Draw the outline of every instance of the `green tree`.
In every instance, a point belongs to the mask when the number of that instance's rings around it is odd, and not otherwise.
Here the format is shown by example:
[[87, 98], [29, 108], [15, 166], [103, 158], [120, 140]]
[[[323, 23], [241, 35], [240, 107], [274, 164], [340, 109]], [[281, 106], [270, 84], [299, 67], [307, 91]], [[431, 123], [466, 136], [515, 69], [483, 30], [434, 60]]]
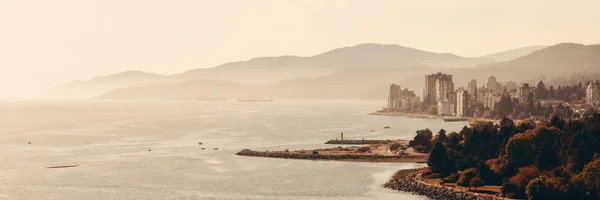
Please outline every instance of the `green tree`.
[[536, 111], [534, 98], [533, 94], [530, 93], [527, 98], [527, 103], [526, 110], [525, 112], [530, 115], [535, 115]]
[[480, 176], [475, 168], [470, 168], [460, 172], [460, 176], [456, 184], [462, 186], [469, 187], [470, 181], [475, 177]]
[[533, 166], [529, 166], [531, 167], [524, 167], [519, 169], [519, 173], [516, 175], [510, 178], [509, 181], [517, 187], [518, 191], [517, 196], [522, 197], [526, 196], [525, 195], [526, 186], [528, 185], [531, 180], [541, 175], [542, 175], [542, 171], [541, 171], [537, 168]]
[[431, 171], [435, 173], [448, 174], [454, 172], [454, 168], [453, 163], [448, 157], [446, 148], [441, 142], [437, 142], [434, 146], [429, 155], [428, 161], [427, 163]]
[[431, 141], [433, 137], [433, 133], [428, 129], [423, 129], [425, 130], [418, 130], [416, 133], [418, 134], [409, 142], [409, 146], [413, 147], [415, 151], [421, 152], [422, 153], [426, 153], [430, 151], [433, 145]]
[[506, 157], [508, 156], [501, 156], [503, 157], [491, 159], [486, 161], [486, 164], [489, 168], [493, 172], [501, 177], [510, 177], [513, 173], [514, 175], [514, 170], [512, 167], [515, 165], [509, 165], [509, 163]]
[[495, 153], [495, 155], [503, 155], [504, 153], [504, 149], [506, 146], [506, 144], [511, 137], [516, 134], [516, 126], [513, 120], [512, 120], [508, 118], [504, 117], [500, 120], [499, 139], [499, 143], [498, 148]]
[[519, 198], [518, 192], [519, 193], [517, 186], [515, 184], [508, 182], [504, 182], [502, 186], [501, 192], [503, 195], [503, 197], [514, 198]]
[[538, 99], [547, 99], [548, 93], [548, 92], [544, 83], [542, 82], [544, 81], [539, 81], [535, 90], [535, 97]]
[[554, 99], [556, 98], [555, 89], [553, 86], [550, 86], [548, 93], [548, 99]]
[[585, 165], [585, 166], [581, 173], [579, 173], [574, 179], [577, 183], [578, 181], [582, 188], [591, 193], [595, 194], [596, 196], [600, 196], [600, 159], [597, 159]]
[[560, 136], [562, 135], [561, 130], [554, 127], [539, 127], [534, 130], [533, 144], [535, 144], [533, 148], [531, 148], [536, 154], [534, 162], [537, 167], [542, 170], [550, 170], [560, 165], [558, 158], [558, 153], [560, 146], [557, 144], [560, 144]]
[[462, 139], [459, 134], [455, 132], [451, 132], [448, 136], [448, 147], [452, 149], [457, 149], [459, 144]]
[[554, 178], [549, 178], [543, 175], [538, 177], [531, 180], [526, 187], [526, 193], [528, 200], [537, 200], [560, 199], [565, 199], [561, 198], [562, 194], [558, 186], [560, 183], [560, 181]]
[[517, 134], [510, 138], [506, 146], [506, 157], [509, 163], [516, 166], [528, 166], [534, 164], [536, 153], [535, 149], [531, 145], [533, 141], [534, 134], [532, 130], [528, 130], [524, 133]]
[[446, 145], [448, 144], [448, 139], [449, 141], [447, 134], [446, 136], [446, 131], [444, 129], [440, 129], [440, 130], [437, 135], [433, 138], [433, 143], [440, 142]]
[[501, 96], [500, 101], [496, 103], [496, 105], [494, 109], [496, 112], [495, 116], [501, 116], [499, 117], [506, 116], [512, 114], [514, 109], [516, 105], [512, 100], [507, 94], [505, 94]]

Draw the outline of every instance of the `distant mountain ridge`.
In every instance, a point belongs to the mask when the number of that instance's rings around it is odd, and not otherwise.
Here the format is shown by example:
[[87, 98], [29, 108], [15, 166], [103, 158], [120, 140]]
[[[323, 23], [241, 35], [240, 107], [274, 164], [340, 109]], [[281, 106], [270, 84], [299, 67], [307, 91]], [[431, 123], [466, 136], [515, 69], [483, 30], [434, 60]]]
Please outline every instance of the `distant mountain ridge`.
[[468, 79], [472, 77], [476, 77], [482, 81], [488, 76], [492, 75], [496, 76], [499, 80], [507, 80], [522, 81], [534, 79], [541, 77], [549, 78], [570, 76], [570, 75], [579, 73], [582, 74], [600, 72], [600, 45], [586, 45], [571, 43], [561, 43], [534, 52], [522, 57], [506, 62], [483, 65], [474, 69], [462, 69], [454, 71], [456, 79]]
[[493, 59], [498, 62], [504, 62], [516, 59], [520, 57], [525, 56], [536, 51], [543, 49], [548, 47], [549, 46], [540, 45], [536, 46], [531, 46], [514, 49], [502, 52], [486, 55], [481, 57]]
[[[310, 57], [289, 56], [269, 57], [260, 57], [244, 61], [234, 62], [228, 63], [211, 68], [202, 68], [190, 70], [174, 76], [189, 79], [201, 79], [205, 78], [214, 79], [221, 79], [243, 83], [256, 84], [264, 84], [275, 83], [284, 80], [305, 77], [316, 77], [326, 75], [339, 70], [354, 68], [399, 68], [426, 65], [434, 67], [470, 67], [481, 64], [491, 63], [493, 60], [485, 58], [467, 58], [445, 53], [434, 53], [396, 45], [386, 45], [367, 43], [354, 46], [339, 48]], [[269, 73], [273, 74], [267, 78], [260, 76], [264, 73]]]
[[386, 45], [369, 43], [347, 47], [339, 48], [310, 57], [290, 56], [268, 57], [259, 57], [245, 61], [231, 62], [211, 68], [200, 68], [191, 70], [178, 74], [167, 76], [137, 71], [131, 71], [105, 76], [97, 77], [87, 81], [79, 81], [70, 83], [53, 88], [50, 92], [51, 95], [60, 96], [77, 96], [90, 97], [116, 89], [127, 87], [132, 87], [169, 82], [178, 82], [201, 79], [221, 80], [247, 84], [274, 84], [285, 80], [325, 76], [341, 70], [359, 68], [402, 68], [418, 66], [430, 66], [436, 68], [448, 68], [471, 67], [483, 64], [492, 63], [493, 59], [483, 58], [468, 58], [446, 53], [435, 53], [397, 45]]
[[162, 75], [153, 73], [149, 73], [137, 70], [129, 70], [131, 71], [127, 71], [109, 75], [103, 76], [98, 76], [91, 79], [91, 81], [115, 80], [123, 80], [132, 78], [136, 78], [155, 79], [163, 78], [166, 76]]
[[409, 67], [423, 65], [427, 65], [436, 68], [445, 68], [472, 67], [476, 65], [494, 62], [493, 60], [484, 58], [472, 58], [462, 57], [448, 53], [435, 53], [398, 45], [388, 44], [384, 45], [382, 44], [367, 43], [349, 47], [343, 47], [319, 54], [313, 57], [314, 59], [328, 61], [327, 64], [331, 64], [335, 66], [342, 66], [351, 64], [355, 67], [364, 68], [376, 67], [377, 68], [395, 68], [400, 66], [405, 67]]
[[173, 84], [164, 84], [159, 87], [151, 86], [146, 86], [141, 89], [131, 88], [122, 90], [119, 94], [110, 93], [100, 96], [104, 98], [134, 98], [142, 94], [147, 95], [149, 91], [165, 91], [164, 93], [158, 92], [153, 92], [151, 98], [164, 98], [172, 96], [192, 98], [201, 95], [217, 95], [205, 97], [221, 97], [226, 96], [232, 98], [239, 97], [240, 95], [257, 97], [268, 96], [276, 98], [297, 98], [302, 99], [319, 98], [385, 99], [387, 95], [388, 83], [398, 83], [404, 88], [415, 91], [420, 97], [424, 84], [424, 75], [439, 71], [453, 75], [456, 87], [466, 86], [471, 79], [476, 79], [481, 86], [491, 74], [496, 76], [499, 81], [514, 81], [518, 83], [522, 81], [528, 81], [543, 76], [548, 78], [566, 76], [576, 73], [590, 73], [600, 71], [600, 45], [585, 45], [569, 43], [562, 43], [539, 50], [511, 61], [482, 65], [475, 68], [451, 68], [441, 69], [423, 66], [418, 66], [402, 68], [352, 68], [341, 70], [321, 77], [307, 77], [288, 80], [276, 84], [258, 85], [245, 85], [241, 84], [228, 87], [219, 86], [219, 90], [211, 89], [214, 93], [203, 92], [208, 90], [202, 85], [189, 84], [188, 90], [184, 90], [178, 93], [172, 93], [180, 87], [177, 83]]
[[84, 96], [89, 97], [93, 97], [112, 90], [124, 87], [128, 87], [152, 84], [172, 82], [170, 77], [158, 74], [150, 73], [134, 70], [103, 76], [97, 76], [88, 81], [76, 81], [58, 86], [53, 88], [48, 92], [55, 96], [66, 97], [79, 97]]

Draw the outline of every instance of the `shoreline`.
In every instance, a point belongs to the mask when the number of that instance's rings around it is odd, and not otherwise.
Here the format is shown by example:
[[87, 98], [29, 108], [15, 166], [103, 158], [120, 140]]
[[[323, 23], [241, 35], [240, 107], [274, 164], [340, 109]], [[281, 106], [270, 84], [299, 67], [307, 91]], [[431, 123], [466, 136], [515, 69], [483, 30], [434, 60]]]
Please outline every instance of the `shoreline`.
[[445, 200], [449, 199], [458, 200], [492, 200], [501, 199], [500, 197], [496, 197], [484, 195], [476, 194], [469, 192], [453, 190], [445, 187], [428, 184], [421, 181], [417, 181], [415, 177], [420, 170], [427, 169], [425, 168], [417, 168], [411, 169], [400, 170], [394, 174], [390, 180], [381, 186], [389, 189], [406, 192], [417, 195], [425, 196], [433, 200]]
[[394, 112], [383, 112], [375, 111], [367, 114], [370, 115], [391, 116], [400, 116], [412, 118], [436, 119], [446, 120], [444, 121], [446, 122], [450, 122], [467, 121], [471, 122], [477, 120], [496, 122], [498, 120], [482, 118], [483, 117], [466, 117], [448, 116], [444, 116], [434, 115], [419, 113]]
[[[393, 144], [402, 146], [407, 144], [408, 142], [404, 140], [346, 140], [347, 143], [360, 143], [360, 146], [326, 148], [322, 149], [303, 150], [265, 151], [257, 151], [248, 149], [244, 149], [234, 154], [239, 156], [258, 157], [282, 159], [291, 159], [321, 161], [367, 162], [376, 163], [427, 163], [428, 155], [414, 152], [413, 148], [399, 147], [397, 151], [391, 151], [389, 147]], [[459, 200], [492, 200], [499, 199], [498, 197], [466, 191], [462, 191], [455, 188], [433, 184], [423, 180], [418, 180], [417, 177], [421, 177], [421, 171], [428, 168], [412, 168], [397, 171], [390, 179], [381, 186], [385, 188], [409, 193], [426, 197], [433, 200], [444, 200], [448, 199]], [[331, 140], [336, 142], [340, 142], [344, 140]]]

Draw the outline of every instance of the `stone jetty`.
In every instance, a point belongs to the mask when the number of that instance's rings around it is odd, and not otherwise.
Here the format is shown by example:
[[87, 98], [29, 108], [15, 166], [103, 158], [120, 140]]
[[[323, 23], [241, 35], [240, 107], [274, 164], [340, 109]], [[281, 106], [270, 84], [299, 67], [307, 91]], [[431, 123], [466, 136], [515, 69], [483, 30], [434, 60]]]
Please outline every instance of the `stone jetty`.
[[330, 160], [351, 161], [374, 162], [395, 162], [418, 163], [423, 163], [427, 160], [422, 156], [409, 155], [399, 156], [380, 155], [368, 154], [328, 154], [324, 153], [322, 154], [318, 151], [314, 151], [310, 154], [293, 152], [279, 151], [256, 151], [245, 149], [235, 154], [241, 156], [264, 157], [273, 158], [294, 159], [317, 160]]
[[388, 144], [392, 142], [394, 142], [390, 140], [330, 140], [325, 143], [326, 144], [332, 144], [351, 145], [360, 145], [379, 144]]

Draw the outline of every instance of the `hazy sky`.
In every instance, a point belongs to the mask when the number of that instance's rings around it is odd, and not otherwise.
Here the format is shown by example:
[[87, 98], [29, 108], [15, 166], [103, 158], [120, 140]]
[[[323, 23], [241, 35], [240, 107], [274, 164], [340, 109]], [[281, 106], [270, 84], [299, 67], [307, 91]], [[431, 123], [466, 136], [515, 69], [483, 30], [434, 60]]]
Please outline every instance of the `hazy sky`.
[[170, 74], [201, 67], [212, 67], [225, 62], [243, 60], [259, 56], [290, 55], [310, 56], [333, 48], [354, 45], [367, 42], [397, 44], [437, 52], [449, 52], [464, 56], [477, 56], [524, 46], [573, 42], [588, 44], [600, 42], [600, 0], [578, 1], [549, 0], [481, 1], [413, 1], [336, 1], [316, 0], [312, 1], [290, 0], [216, 0], [212, 1], [184, 0], [0, 0], [0, 96], [29, 96], [46, 90], [54, 85], [75, 80], [86, 80], [94, 76], [114, 73], [127, 70], [139, 70], [151, 72]]

